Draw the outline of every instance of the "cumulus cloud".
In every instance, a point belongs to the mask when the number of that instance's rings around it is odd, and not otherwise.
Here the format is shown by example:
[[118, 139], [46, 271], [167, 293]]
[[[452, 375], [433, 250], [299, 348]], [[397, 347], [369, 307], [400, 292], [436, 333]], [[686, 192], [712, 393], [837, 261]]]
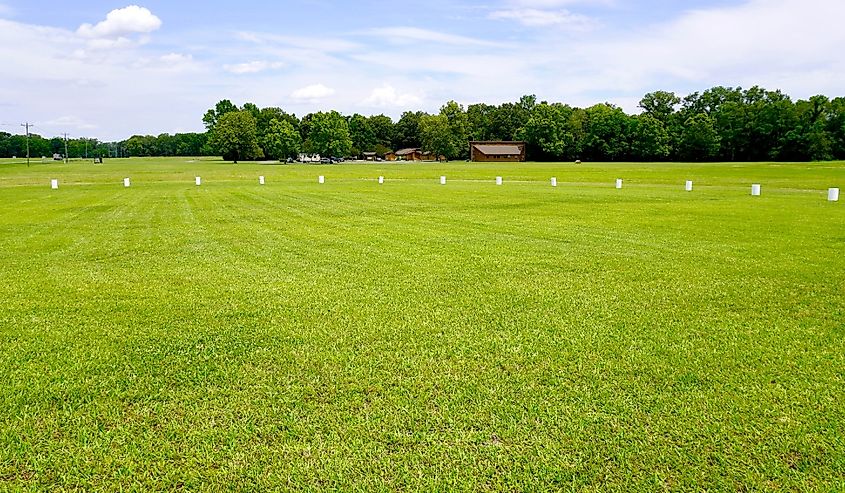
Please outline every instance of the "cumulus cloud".
[[386, 84], [381, 87], [375, 88], [369, 96], [363, 102], [364, 105], [373, 107], [388, 108], [396, 107], [406, 109], [413, 106], [417, 106], [422, 103], [422, 99], [416, 95], [410, 94], [405, 94], [398, 92], [392, 85]]
[[322, 84], [314, 84], [298, 89], [291, 94], [291, 98], [302, 101], [319, 101], [335, 94], [335, 90]]
[[235, 74], [248, 74], [257, 73], [273, 69], [278, 69], [284, 67], [284, 63], [280, 62], [256, 61], [252, 61], [250, 62], [240, 63], [238, 64], [224, 65], [224, 69], [229, 72]]
[[126, 7], [113, 10], [107, 14], [106, 19], [94, 25], [86, 23], [81, 25], [77, 31], [78, 35], [88, 38], [108, 38], [117, 39], [134, 34], [145, 34], [158, 30], [163, 22], [147, 8], [135, 5], [131, 5]]

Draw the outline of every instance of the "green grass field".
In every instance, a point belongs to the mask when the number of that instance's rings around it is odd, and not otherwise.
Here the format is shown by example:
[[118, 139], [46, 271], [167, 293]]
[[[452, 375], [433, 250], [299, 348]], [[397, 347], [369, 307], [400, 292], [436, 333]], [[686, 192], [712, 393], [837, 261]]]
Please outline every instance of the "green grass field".
[[[845, 491], [845, 202], [827, 202], [827, 187], [845, 187], [845, 163], [781, 164], [370, 164], [273, 166], [179, 159], [107, 160], [105, 164], [24, 164], [20, 159], [0, 165], [0, 490], [210, 490], [325, 489], [342, 490]], [[750, 197], [751, 183], [762, 183], [763, 197]], [[695, 180], [695, 192], [683, 192], [685, 179]], [[624, 190], [613, 189], [616, 177], [625, 179]], [[60, 190], [50, 190], [50, 178], [60, 179]]]

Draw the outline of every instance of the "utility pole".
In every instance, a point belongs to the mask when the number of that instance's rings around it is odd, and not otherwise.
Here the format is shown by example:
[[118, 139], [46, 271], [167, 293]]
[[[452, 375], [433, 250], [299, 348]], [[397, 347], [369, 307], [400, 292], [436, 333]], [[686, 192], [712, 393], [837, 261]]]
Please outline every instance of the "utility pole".
[[85, 158], [87, 162], [88, 156], [88, 140], [86, 137], [85, 142]]
[[69, 161], [68, 148], [68, 133], [64, 133], [65, 154], [65, 158], [64, 160], [66, 165]]
[[26, 131], [26, 139], [27, 161], [27, 165], [29, 168], [30, 164], [30, 147], [29, 143], [30, 135], [29, 128], [33, 125], [28, 122], [25, 123], [20, 126], [25, 127]]

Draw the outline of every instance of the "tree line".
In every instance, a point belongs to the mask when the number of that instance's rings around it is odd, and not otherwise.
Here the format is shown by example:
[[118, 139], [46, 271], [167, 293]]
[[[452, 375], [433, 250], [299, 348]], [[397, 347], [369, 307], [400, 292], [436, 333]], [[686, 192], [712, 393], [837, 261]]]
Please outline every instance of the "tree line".
[[[116, 151], [114, 144], [104, 143], [95, 139], [77, 138], [67, 140], [67, 153], [69, 158], [102, 157], [113, 155]], [[65, 140], [59, 137], [47, 138], [37, 134], [31, 133], [29, 139], [29, 147], [30, 155], [34, 158], [46, 157], [52, 159], [54, 154], [65, 155]], [[5, 132], [0, 132], [0, 157], [4, 158], [19, 157], [27, 157], [27, 135], [16, 135]]]
[[406, 111], [396, 123], [385, 115], [365, 116], [358, 114], [344, 116], [335, 111], [308, 114], [301, 119], [278, 108], [259, 108], [249, 103], [239, 108], [228, 100], [221, 101], [207, 112], [203, 120], [208, 130], [210, 148], [228, 159], [285, 159], [301, 152], [337, 156], [357, 156], [364, 151], [382, 154], [403, 148], [416, 147], [452, 159], [466, 159], [469, 153], [468, 142], [472, 140], [517, 140], [526, 142], [528, 157], [533, 160], [565, 161], [578, 159], [596, 161], [762, 161], [766, 160], [799, 161], [845, 159], [845, 97], [831, 98], [822, 95], [795, 101], [781, 91], [770, 91], [756, 86], [748, 89], [719, 86], [683, 97], [667, 91], [647, 93], [639, 103], [641, 114], [629, 114], [607, 102], [582, 109], [561, 103], [537, 102], [535, 95], [524, 96], [516, 102], [498, 105], [474, 104], [465, 107], [453, 101], [446, 103], [437, 114]]
[[[781, 91], [770, 91], [756, 86], [748, 89], [719, 86], [683, 97], [667, 91], [648, 92], [639, 102], [640, 114], [627, 114], [619, 107], [605, 102], [584, 109], [561, 103], [538, 102], [534, 95], [523, 96], [517, 101], [497, 105], [473, 104], [466, 107], [450, 100], [435, 114], [406, 111], [396, 122], [386, 115], [343, 115], [336, 111], [315, 112], [300, 118], [277, 107], [260, 108], [250, 102], [239, 107], [229, 100], [221, 100], [202, 117], [207, 132], [152, 136], [134, 136], [124, 141], [106, 144], [88, 141], [104, 155], [153, 156], [223, 156], [226, 160], [289, 159], [303, 153], [342, 157], [358, 157], [366, 151], [381, 155], [404, 148], [416, 148], [452, 159], [467, 159], [471, 140], [525, 140], [529, 159], [555, 161], [585, 160], [596, 161], [762, 161], [766, 160], [799, 161], [845, 159], [845, 97], [830, 98], [821, 95], [795, 101]], [[63, 153], [64, 141], [31, 137], [32, 156]], [[0, 134], [0, 156], [24, 155], [21, 145], [23, 136]], [[68, 145], [71, 157], [80, 157], [79, 139]]]
[[[117, 142], [104, 142], [91, 138], [68, 138], [67, 143], [67, 157], [71, 159], [79, 159], [101, 157], [158, 156], [212, 156], [218, 153], [208, 145], [208, 135], [204, 133], [183, 133], [174, 135], [164, 134], [157, 136], [134, 136], [126, 140]], [[34, 158], [46, 157], [51, 158], [57, 154], [65, 157], [65, 139], [58, 137], [46, 138], [34, 133], [29, 133], [29, 155]], [[27, 135], [16, 135], [0, 131], [0, 158], [27, 157]]]

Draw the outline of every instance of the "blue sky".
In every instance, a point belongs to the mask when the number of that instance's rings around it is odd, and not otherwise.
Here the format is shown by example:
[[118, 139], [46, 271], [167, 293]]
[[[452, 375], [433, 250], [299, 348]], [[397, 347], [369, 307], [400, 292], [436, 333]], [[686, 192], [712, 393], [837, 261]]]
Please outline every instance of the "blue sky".
[[143, 1], [131, 2], [83, 1], [77, 2], [0, 0], [0, 129], [17, 132], [16, 123], [35, 120], [37, 133], [120, 139], [136, 133], [199, 131], [203, 112], [221, 98], [267, 106], [279, 106], [298, 115], [324, 109], [397, 116], [404, 110], [436, 111], [449, 98], [462, 103], [514, 101], [523, 93], [580, 106], [609, 101], [633, 112], [644, 93], [662, 88], [683, 94], [717, 85], [760, 85], [783, 90], [799, 99], [816, 94], [843, 95], [845, 31], [838, 25], [845, 16], [845, 2], [838, 0], [595, 0], [381, 1], [335, 2], [317, 0], [214, 2]]

